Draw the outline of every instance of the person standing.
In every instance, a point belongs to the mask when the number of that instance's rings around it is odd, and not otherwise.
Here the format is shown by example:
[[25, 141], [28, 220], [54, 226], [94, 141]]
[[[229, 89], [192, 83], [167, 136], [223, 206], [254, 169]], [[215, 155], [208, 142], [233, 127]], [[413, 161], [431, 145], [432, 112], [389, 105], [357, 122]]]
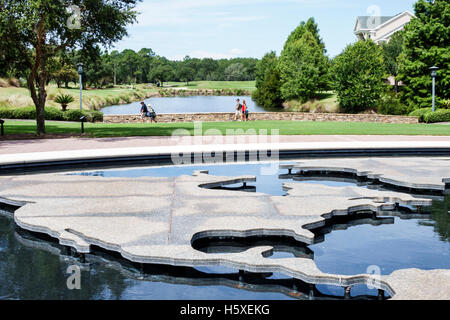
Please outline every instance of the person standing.
[[239, 120], [238, 119], [238, 117], [241, 117], [242, 109], [242, 105], [240, 103], [240, 99], [237, 99], [237, 104], [235, 110], [235, 121]]
[[245, 121], [248, 121], [249, 113], [248, 106], [247, 108], [246, 102], [244, 99], [243, 104], [245, 108], [244, 117], [245, 117]]
[[147, 116], [148, 118], [148, 112], [149, 114], [148, 108], [144, 102], [141, 102], [141, 107], [140, 111], [142, 123], [144, 123], [144, 122], [146, 118]]
[[241, 117], [241, 121], [245, 121], [245, 116], [247, 108], [246, 103], [245, 99], [244, 101], [243, 99], [242, 110]]

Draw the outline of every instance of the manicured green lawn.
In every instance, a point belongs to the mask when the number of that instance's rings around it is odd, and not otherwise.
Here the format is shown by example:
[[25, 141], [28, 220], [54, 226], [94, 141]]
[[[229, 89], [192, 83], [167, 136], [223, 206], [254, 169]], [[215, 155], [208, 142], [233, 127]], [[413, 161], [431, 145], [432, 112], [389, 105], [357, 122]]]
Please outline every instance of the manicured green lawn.
[[189, 89], [209, 89], [213, 90], [220, 89], [238, 89], [254, 91], [256, 89], [255, 85], [255, 81], [195, 81], [193, 82], [189, 82], [189, 85], [186, 84], [186, 82], [169, 82], [169, 86], [177, 87], [181, 87]]
[[[441, 135], [450, 136], [450, 125], [402, 124], [365, 123], [341, 122], [310, 122], [288, 121], [251, 121], [249, 122], [206, 122], [202, 124], [202, 133], [208, 135], [213, 135], [219, 133], [224, 134], [229, 130], [243, 129], [240, 131], [234, 132], [234, 134], [253, 134], [258, 133], [262, 129], [267, 129], [270, 135], [271, 130], [278, 129], [280, 135]], [[117, 137], [140, 136], [171, 136], [174, 131], [178, 129], [184, 129], [192, 135], [194, 132], [194, 123], [130, 124], [120, 124], [88, 123], [85, 127], [85, 131], [89, 137]], [[35, 122], [31, 121], [6, 121], [5, 126], [5, 134], [34, 134], [36, 130]], [[76, 135], [80, 133], [80, 123], [56, 122], [48, 122], [46, 123], [47, 133], [52, 134], [72, 134]], [[210, 130], [215, 128], [215, 132]]]

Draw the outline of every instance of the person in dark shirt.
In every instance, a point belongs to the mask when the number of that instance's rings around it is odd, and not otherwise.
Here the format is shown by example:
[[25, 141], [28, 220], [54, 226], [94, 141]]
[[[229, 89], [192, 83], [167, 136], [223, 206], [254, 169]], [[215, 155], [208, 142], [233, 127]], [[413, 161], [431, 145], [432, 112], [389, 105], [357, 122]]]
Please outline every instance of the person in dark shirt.
[[141, 107], [140, 112], [141, 116], [142, 122], [143, 124], [145, 120], [149, 113], [148, 108], [144, 102], [141, 102]]

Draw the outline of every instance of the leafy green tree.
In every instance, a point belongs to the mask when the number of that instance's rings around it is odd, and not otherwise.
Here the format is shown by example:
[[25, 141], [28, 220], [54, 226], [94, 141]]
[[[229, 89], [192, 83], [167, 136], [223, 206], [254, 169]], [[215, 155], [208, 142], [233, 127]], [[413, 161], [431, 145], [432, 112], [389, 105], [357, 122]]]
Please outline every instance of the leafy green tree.
[[278, 59], [275, 52], [273, 51], [268, 53], [257, 63], [255, 72], [256, 84], [256, 89], [253, 94], [253, 99], [260, 105], [267, 107], [279, 107], [282, 103], [281, 93], [280, 88], [281, 87], [279, 70], [277, 69]]
[[276, 68], [278, 61], [275, 50], [270, 52], [265, 54], [263, 58], [257, 63], [255, 70], [255, 82], [256, 88], [260, 87], [264, 81], [268, 73], [272, 70]]
[[385, 70], [387, 74], [393, 76], [395, 79], [395, 92], [398, 93], [398, 82], [397, 78], [398, 76], [399, 66], [398, 59], [403, 50], [403, 32], [401, 31], [393, 35], [388, 43], [383, 43], [382, 45], [384, 57], [385, 65]]
[[342, 112], [357, 113], [368, 109], [375, 108], [380, 96], [386, 91], [386, 86], [383, 79], [385, 74], [382, 49], [371, 40], [359, 41], [346, 47], [344, 51], [333, 62], [332, 74], [334, 75], [334, 82]]
[[117, 0], [113, 1], [93, 0], [83, 0], [77, 1], [79, 10], [67, 11], [69, 3], [61, 1], [47, 0], [0, 0], [0, 47], [10, 50], [15, 50], [18, 54], [15, 61], [24, 65], [29, 69], [27, 85], [36, 108], [37, 122], [37, 134], [45, 134], [45, 106], [47, 95], [45, 86], [49, 75], [47, 65], [50, 58], [67, 49], [78, 47], [83, 49], [97, 45], [109, 46], [121, 39], [127, 34], [126, 26], [135, 21], [137, 13], [133, 10], [139, 0]]
[[328, 89], [328, 59], [325, 55], [322, 45], [318, 43], [316, 37], [306, 29], [300, 39], [292, 39], [286, 44], [279, 61], [278, 66], [280, 72], [281, 92], [283, 99], [298, 99], [303, 103], [315, 97], [317, 93]]
[[447, 0], [420, 0], [414, 5], [416, 18], [413, 18], [409, 24], [405, 26], [403, 52], [399, 58], [400, 65], [399, 78], [404, 84], [404, 90], [403, 98], [404, 102], [414, 108], [419, 108], [430, 107], [432, 103], [431, 90], [432, 82], [429, 68], [434, 65], [440, 68], [437, 73], [436, 84], [436, 91], [438, 104], [444, 99], [450, 99], [450, 71], [448, 67], [450, 63], [450, 2]]
[[283, 102], [280, 89], [280, 76], [279, 72], [277, 68], [269, 69], [264, 80], [260, 85], [260, 86], [253, 94], [253, 98], [258, 104], [269, 108], [276, 107], [280, 107]]
[[52, 74], [52, 78], [54, 79], [57, 84], [57, 85], [59, 89], [64, 82], [65, 87], [68, 88], [70, 82], [76, 82], [78, 78], [78, 74], [76, 69], [74, 65], [65, 63], [61, 65], [61, 67]]
[[161, 82], [162, 86], [164, 82], [171, 80], [174, 76], [174, 72], [172, 67], [168, 65], [160, 65], [155, 68], [156, 69], [151, 70], [151, 71], [149, 75], [149, 79], [151, 79], [151, 81], [157, 82]]
[[194, 69], [192, 67], [186, 66], [182, 66], [178, 73], [178, 75], [179, 79], [185, 81], [189, 86], [189, 81], [193, 81], [195, 78], [196, 73]]
[[316, 40], [318, 45], [320, 46], [324, 53], [326, 53], [325, 45], [323, 41], [320, 36], [319, 31], [318, 25], [315, 21], [315, 19], [311, 17], [308, 21], [304, 22], [304, 21], [300, 23], [300, 24], [289, 36], [284, 46], [284, 51], [287, 47], [287, 46], [301, 39], [306, 32], [307, 32], [311, 33]]
[[228, 81], [241, 81], [248, 80], [247, 73], [247, 71], [245, 67], [242, 63], [235, 63], [230, 65], [224, 70], [225, 78]]

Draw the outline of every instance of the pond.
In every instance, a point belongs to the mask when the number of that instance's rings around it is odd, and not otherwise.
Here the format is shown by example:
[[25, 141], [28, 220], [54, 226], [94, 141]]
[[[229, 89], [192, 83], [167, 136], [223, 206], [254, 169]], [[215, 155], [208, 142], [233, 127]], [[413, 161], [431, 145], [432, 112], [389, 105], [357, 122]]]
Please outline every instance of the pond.
[[[189, 96], [187, 97], [164, 97], [152, 98], [145, 100], [145, 103], [151, 105], [157, 113], [163, 114], [178, 113], [203, 113], [226, 112], [235, 112], [236, 101], [239, 97], [241, 101], [245, 100], [249, 109], [249, 112], [258, 112], [275, 111], [270, 109], [266, 109], [256, 104], [251, 97], [247, 96]], [[139, 114], [140, 110], [140, 102], [135, 102], [129, 104], [110, 106], [100, 109], [106, 115], [122, 115]], [[284, 109], [277, 109], [278, 111], [282, 111]]]
[[[146, 265], [143, 274], [137, 266], [111, 253], [98, 248], [86, 257], [87, 264], [83, 265], [81, 290], [69, 291], [66, 286], [67, 267], [77, 262], [76, 258], [64, 253], [64, 249], [54, 242], [15, 227], [12, 218], [0, 216], [0, 299], [195, 299], [256, 300], [309, 299], [311, 287], [303, 282], [296, 282], [297, 292], [292, 290], [294, 280], [280, 274], [256, 274], [246, 273], [245, 281], [241, 280], [237, 270], [221, 267], [201, 267], [193, 268]], [[254, 246], [257, 241], [265, 241], [274, 246], [274, 254], [269, 259], [298, 256], [312, 258], [322, 272], [345, 274], [366, 273], [368, 266], [379, 265], [382, 274], [389, 274], [395, 270], [414, 267], [426, 270], [450, 267], [450, 249], [449, 224], [450, 196], [434, 199], [432, 208], [427, 208], [430, 214], [405, 219], [405, 215], [385, 217], [363, 216], [361, 220], [333, 221], [324, 228], [312, 230], [318, 239], [312, 246], [283, 239], [261, 239], [250, 242], [222, 239], [219, 244], [212, 240], [195, 249], [207, 252], [233, 252]], [[249, 191], [281, 196], [287, 195], [282, 186], [282, 182], [296, 182], [295, 177], [286, 175], [286, 170], [280, 170], [276, 175], [260, 175], [261, 167], [271, 165], [259, 163], [245, 164], [153, 167], [129, 169], [116, 169], [75, 173], [79, 175], [89, 175], [105, 177], [171, 177], [191, 174], [196, 170], [209, 170], [209, 174], [223, 176], [256, 175], [257, 181], [250, 184]], [[314, 299], [343, 299], [344, 289], [336, 286], [318, 285], [314, 286]], [[333, 180], [322, 180], [310, 176], [306, 182], [339, 187], [351, 185], [374, 188], [378, 186], [357, 182]], [[352, 297], [367, 298], [376, 298], [378, 291], [359, 284], [352, 289]]]

